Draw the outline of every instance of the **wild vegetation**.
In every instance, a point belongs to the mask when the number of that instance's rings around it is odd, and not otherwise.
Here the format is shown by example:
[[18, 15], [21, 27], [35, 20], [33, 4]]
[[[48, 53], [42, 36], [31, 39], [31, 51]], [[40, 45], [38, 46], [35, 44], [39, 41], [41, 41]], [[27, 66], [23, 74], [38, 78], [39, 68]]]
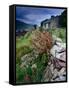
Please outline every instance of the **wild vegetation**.
[[17, 83], [30, 83], [41, 82], [43, 77], [44, 71], [47, 66], [50, 59], [50, 49], [52, 48], [53, 42], [52, 35], [54, 35], [62, 39], [63, 43], [64, 42], [66, 41], [66, 37], [65, 34], [66, 30], [64, 29], [58, 29], [54, 30], [55, 29], [47, 31], [36, 30], [28, 32], [23, 36], [17, 36], [16, 39], [16, 79]]

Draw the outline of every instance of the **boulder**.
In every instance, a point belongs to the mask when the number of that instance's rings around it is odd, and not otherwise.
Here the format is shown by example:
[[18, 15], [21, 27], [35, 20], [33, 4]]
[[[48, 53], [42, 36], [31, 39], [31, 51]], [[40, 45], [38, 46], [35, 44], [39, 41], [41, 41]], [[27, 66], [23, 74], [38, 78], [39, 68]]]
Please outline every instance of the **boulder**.
[[62, 43], [62, 39], [57, 37], [58, 36], [52, 35], [53, 40], [53, 44], [55, 41], [58, 42]]
[[52, 76], [52, 74], [51, 70], [49, 66], [48, 65], [44, 71], [43, 76], [41, 81], [43, 82], [47, 82], [51, 80]]
[[34, 69], [38, 68], [37, 67], [36, 63], [35, 65], [34, 63], [31, 68]]
[[50, 51], [50, 54], [54, 57], [65, 62], [66, 62], [66, 47], [65, 43], [57, 43], [57, 45], [53, 45], [53, 46]]

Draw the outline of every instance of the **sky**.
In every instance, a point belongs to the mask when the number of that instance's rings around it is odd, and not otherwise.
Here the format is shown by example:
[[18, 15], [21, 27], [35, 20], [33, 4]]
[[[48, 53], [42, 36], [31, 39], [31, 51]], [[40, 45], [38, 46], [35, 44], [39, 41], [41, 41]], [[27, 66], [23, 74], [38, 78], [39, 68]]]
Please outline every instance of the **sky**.
[[17, 6], [16, 9], [16, 20], [18, 20], [24, 22], [28, 24], [32, 24], [32, 25], [36, 24], [40, 26], [41, 21], [45, 20], [46, 19], [50, 19], [52, 15], [54, 16], [59, 15], [65, 10], [63, 9], [58, 9], [54, 8], [56, 9], [52, 8], [41, 8], [27, 7], [21, 7]]

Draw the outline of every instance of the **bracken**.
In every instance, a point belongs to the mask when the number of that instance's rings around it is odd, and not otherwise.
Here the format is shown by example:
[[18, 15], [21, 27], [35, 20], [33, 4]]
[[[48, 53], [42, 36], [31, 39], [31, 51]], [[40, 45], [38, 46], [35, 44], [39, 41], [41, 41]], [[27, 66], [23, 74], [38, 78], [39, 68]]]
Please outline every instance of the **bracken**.
[[32, 39], [33, 47], [40, 53], [46, 53], [44, 52], [49, 53], [50, 50], [52, 46], [52, 37], [49, 32], [45, 31], [41, 32], [43, 31], [34, 31], [33, 36], [32, 34]]

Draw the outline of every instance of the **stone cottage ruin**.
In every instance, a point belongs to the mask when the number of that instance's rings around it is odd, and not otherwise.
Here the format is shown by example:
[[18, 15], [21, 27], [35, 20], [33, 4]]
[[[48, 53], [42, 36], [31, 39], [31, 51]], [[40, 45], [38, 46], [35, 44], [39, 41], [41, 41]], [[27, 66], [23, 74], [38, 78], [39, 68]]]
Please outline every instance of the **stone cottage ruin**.
[[41, 27], [44, 29], [52, 29], [59, 28], [59, 16], [51, 16], [51, 18], [49, 19], [47, 19], [41, 22]]

